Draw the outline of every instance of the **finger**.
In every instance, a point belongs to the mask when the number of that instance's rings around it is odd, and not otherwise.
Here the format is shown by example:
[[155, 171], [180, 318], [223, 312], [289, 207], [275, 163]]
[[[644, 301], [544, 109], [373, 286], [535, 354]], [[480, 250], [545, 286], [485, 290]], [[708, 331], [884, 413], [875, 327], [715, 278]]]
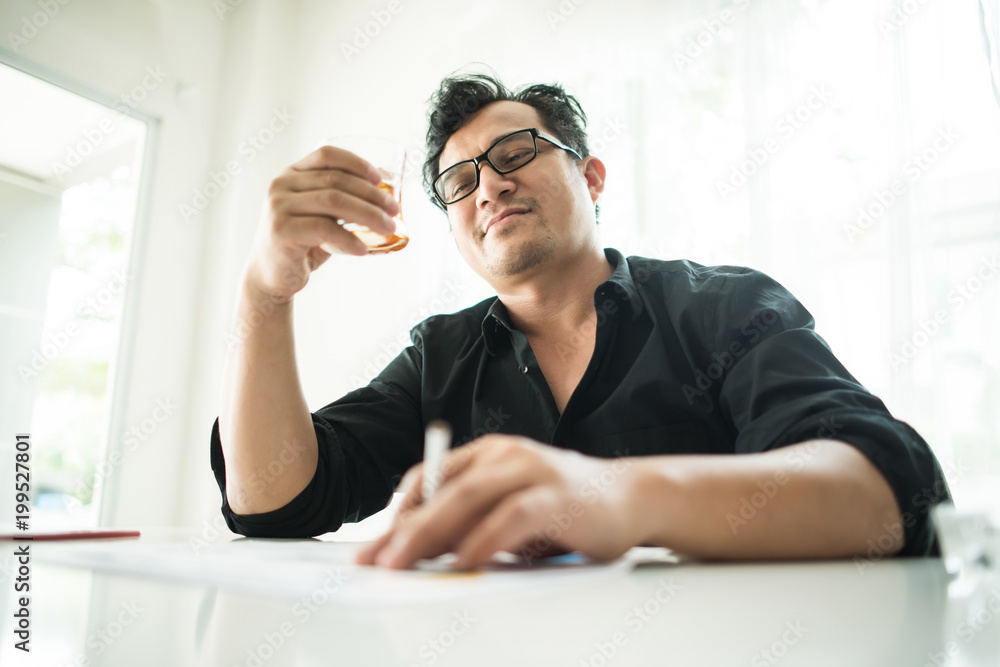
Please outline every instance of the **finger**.
[[350, 151], [332, 146], [321, 146], [301, 160], [293, 164], [290, 168], [299, 171], [319, 169], [340, 169], [354, 174], [375, 184], [381, 182], [382, 174], [375, 166]]
[[367, 255], [368, 249], [364, 243], [353, 234], [328, 217], [316, 216], [291, 216], [289, 220], [290, 224], [288, 230], [284, 232], [286, 241], [296, 245], [312, 248], [322, 248], [321, 252], [332, 254], [339, 251], [347, 254], [358, 255]]
[[378, 233], [391, 234], [396, 231], [396, 223], [382, 208], [344, 191], [328, 189], [290, 194], [282, 198], [276, 205], [280, 212], [292, 216], [327, 216], [335, 220], [340, 219], [362, 225]]
[[324, 169], [322, 170], [296, 171], [277, 177], [271, 187], [282, 188], [292, 192], [306, 192], [316, 190], [335, 190], [345, 192], [379, 207], [391, 215], [399, 214], [399, 206], [395, 197], [384, 189], [372, 184], [369, 180], [339, 169]]
[[314, 248], [309, 251], [316, 254], [315, 266], [311, 267], [314, 270], [331, 256], [335, 254], [343, 254], [357, 256], [364, 256], [369, 254], [370, 250], [367, 245], [355, 236], [355, 242], [349, 241], [345, 241], [346, 247], [341, 247], [329, 242], [322, 242], [318, 248]]
[[[458, 569], [470, 569], [488, 563], [496, 552], [507, 551], [521, 556], [529, 562], [545, 555], [553, 539], [546, 530], [554, 525], [550, 516], [557, 505], [553, 490], [543, 487], [535, 487], [508, 496], [468, 533], [456, 550], [456, 559], [454, 566]], [[537, 547], [531, 543], [543, 540], [539, 533], [549, 542]]]
[[390, 529], [374, 541], [366, 545], [355, 554], [355, 563], [361, 565], [375, 565], [375, 558], [384, 546], [391, 540], [394, 535], [394, 530]]
[[397, 491], [404, 494], [394, 518], [393, 525], [397, 525], [407, 519], [423, 502], [422, 488], [423, 474], [423, 463], [418, 463], [410, 468], [404, 476], [399, 485]]
[[[411, 467], [404, 476], [396, 491], [406, 494], [398, 507], [397, 520], [403, 521], [415, 510], [424, 503], [423, 494], [423, 480], [424, 464], [421, 462]], [[464, 446], [447, 451], [441, 470], [442, 475], [438, 483], [439, 490], [445, 483], [455, 479], [465, 470], [472, 466], [475, 450]]]
[[454, 547], [479, 520], [506, 496], [528, 486], [532, 482], [531, 472], [515, 463], [486, 470], [472, 471], [442, 488], [432, 501], [413, 512], [407, 520], [399, 526], [395, 536], [376, 558], [377, 564], [392, 568], [407, 568], [418, 559], [438, 556]]
[[403, 476], [397, 488], [397, 492], [407, 494], [409, 494], [415, 490], [422, 488], [422, 474], [424, 463], [418, 462], [410, 467]]

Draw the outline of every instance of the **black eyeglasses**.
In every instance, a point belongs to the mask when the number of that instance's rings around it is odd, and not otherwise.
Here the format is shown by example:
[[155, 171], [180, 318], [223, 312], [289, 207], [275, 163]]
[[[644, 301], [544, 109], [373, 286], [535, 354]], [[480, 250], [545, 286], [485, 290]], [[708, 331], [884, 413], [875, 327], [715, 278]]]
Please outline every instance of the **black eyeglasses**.
[[460, 162], [443, 171], [434, 181], [433, 189], [440, 202], [445, 206], [456, 203], [476, 191], [480, 182], [480, 166], [485, 161], [499, 174], [508, 174], [530, 163], [536, 156], [538, 151], [536, 139], [542, 139], [582, 159], [579, 153], [551, 136], [534, 128], [530, 128], [511, 133], [499, 139], [482, 154], [472, 159]]

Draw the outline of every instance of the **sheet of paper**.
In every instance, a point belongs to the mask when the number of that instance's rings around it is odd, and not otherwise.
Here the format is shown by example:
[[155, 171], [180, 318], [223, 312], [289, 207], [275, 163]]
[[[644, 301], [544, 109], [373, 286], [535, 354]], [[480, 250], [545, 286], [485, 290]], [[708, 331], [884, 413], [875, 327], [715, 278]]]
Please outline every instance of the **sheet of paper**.
[[469, 596], [490, 595], [526, 589], [537, 590], [544, 587], [575, 585], [625, 576], [637, 561], [632, 553], [611, 563], [595, 562], [577, 554], [536, 561], [532, 566], [519, 564], [511, 557], [472, 572], [455, 572], [448, 567], [449, 556], [420, 563], [416, 569], [401, 571], [355, 565], [352, 559], [360, 544], [313, 540], [271, 540], [242, 538], [226, 542], [207, 543], [140, 540], [106, 542], [48, 543], [32, 552], [39, 562], [87, 568], [95, 571], [205, 584], [273, 596], [301, 598], [323, 587], [338, 603], [351, 605], [420, 604]]

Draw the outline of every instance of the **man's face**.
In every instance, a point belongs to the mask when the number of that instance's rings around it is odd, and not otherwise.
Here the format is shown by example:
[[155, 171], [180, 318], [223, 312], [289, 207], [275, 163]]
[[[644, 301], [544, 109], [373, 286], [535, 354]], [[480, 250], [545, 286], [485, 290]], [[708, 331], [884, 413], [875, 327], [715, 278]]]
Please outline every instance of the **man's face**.
[[[530, 275], [531, 271], [549, 261], [594, 246], [596, 233], [594, 204], [603, 184], [602, 178], [596, 187], [588, 182], [586, 164], [595, 158], [587, 158], [579, 165], [572, 155], [548, 142], [538, 139], [538, 155], [530, 163], [511, 173], [501, 175], [485, 162], [480, 166], [480, 183], [478, 189], [466, 198], [446, 207], [459, 253], [475, 271], [492, 284], [512, 278]], [[513, 132], [533, 127], [552, 134], [551, 129], [545, 126], [534, 108], [522, 103], [504, 101], [490, 104], [474, 114], [449, 138], [439, 161], [441, 170], [484, 153], [498, 138]]]

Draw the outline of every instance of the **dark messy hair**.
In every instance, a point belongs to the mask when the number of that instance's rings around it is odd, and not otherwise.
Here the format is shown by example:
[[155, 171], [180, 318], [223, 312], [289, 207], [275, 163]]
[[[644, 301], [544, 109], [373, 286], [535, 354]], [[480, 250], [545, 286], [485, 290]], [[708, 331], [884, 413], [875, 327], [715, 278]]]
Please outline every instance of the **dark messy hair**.
[[430, 98], [429, 126], [426, 137], [426, 159], [423, 166], [423, 185], [433, 203], [444, 211], [444, 207], [434, 194], [433, 184], [439, 173], [439, 159], [450, 136], [459, 129], [470, 115], [490, 104], [500, 101], [511, 101], [525, 103], [536, 109], [546, 130], [583, 156], [589, 155], [586, 130], [587, 118], [579, 102], [560, 85], [534, 84], [512, 91], [495, 77], [487, 74], [466, 74], [444, 78], [440, 87]]

